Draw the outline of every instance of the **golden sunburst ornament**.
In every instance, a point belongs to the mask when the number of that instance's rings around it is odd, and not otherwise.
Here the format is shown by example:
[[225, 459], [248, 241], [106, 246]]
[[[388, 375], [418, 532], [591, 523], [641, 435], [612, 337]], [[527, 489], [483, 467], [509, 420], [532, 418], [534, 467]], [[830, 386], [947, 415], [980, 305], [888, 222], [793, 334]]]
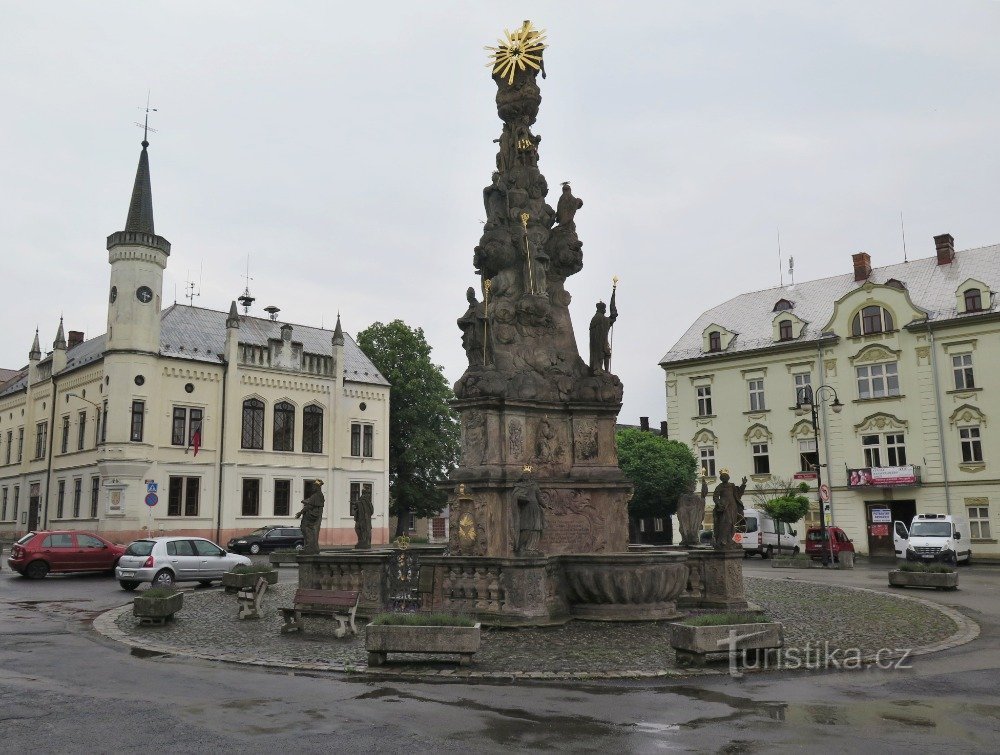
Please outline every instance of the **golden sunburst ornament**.
[[490, 61], [486, 66], [491, 67], [493, 73], [507, 79], [509, 85], [513, 84], [515, 75], [518, 70], [524, 71], [529, 66], [536, 70], [541, 70], [542, 51], [546, 46], [544, 38], [545, 30], [535, 29], [529, 20], [525, 20], [520, 28], [512, 32], [504, 29], [504, 39], [498, 39], [498, 46], [485, 46], [490, 56]]

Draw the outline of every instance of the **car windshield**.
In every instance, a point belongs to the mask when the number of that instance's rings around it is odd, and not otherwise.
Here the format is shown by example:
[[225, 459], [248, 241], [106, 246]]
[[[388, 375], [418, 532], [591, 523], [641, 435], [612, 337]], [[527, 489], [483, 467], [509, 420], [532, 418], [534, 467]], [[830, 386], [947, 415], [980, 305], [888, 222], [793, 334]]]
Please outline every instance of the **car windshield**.
[[32, 532], [25, 535], [15, 542], [18, 545], [23, 545], [29, 542], [37, 534]]
[[149, 556], [154, 546], [154, 541], [139, 540], [134, 542], [129, 545], [125, 552], [125, 555], [136, 556]]
[[950, 537], [952, 533], [952, 526], [950, 522], [944, 521], [914, 521], [910, 533], [911, 536], [922, 537]]
[[752, 516], [745, 517], [745, 533], [751, 533], [756, 532], [758, 527], [758, 523], [757, 518]]

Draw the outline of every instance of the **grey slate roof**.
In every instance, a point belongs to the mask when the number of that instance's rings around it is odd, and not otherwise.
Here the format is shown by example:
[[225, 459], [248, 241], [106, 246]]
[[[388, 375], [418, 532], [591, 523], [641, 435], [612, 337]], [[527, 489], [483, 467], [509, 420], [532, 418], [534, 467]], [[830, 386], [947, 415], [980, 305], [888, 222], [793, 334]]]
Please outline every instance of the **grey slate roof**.
[[149, 163], [147, 150], [148, 144], [144, 139], [137, 169], [125, 227], [125, 232], [139, 232], [154, 235], [154, 224]]
[[[217, 364], [221, 363], [225, 348], [227, 312], [175, 304], [161, 312], [161, 355], [176, 358]], [[389, 386], [388, 382], [358, 346], [351, 336], [344, 334], [344, 381]], [[239, 341], [253, 345], [266, 346], [270, 338], [280, 340], [283, 322], [240, 315]], [[304, 352], [332, 357], [333, 330], [297, 325], [293, 325], [292, 340], [303, 343]], [[77, 345], [67, 352], [67, 371], [103, 358], [106, 336], [103, 334]], [[27, 366], [19, 371], [11, 371], [13, 379], [5, 384], [0, 382], [0, 397], [24, 390], [27, 382]]]
[[[807, 323], [796, 343], [815, 342], [821, 337], [820, 331], [832, 318], [835, 302], [865, 282], [856, 282], [852, 273], [742, 294], [703, 313], [661, 359], [660, 365], [702, 357], [718, 357], [719, 353], [703, 354], [703, 332], [712, 323], [738, 334], [722, 355], [774, 346], [773, 333], [774, 305], [781, 298], [794, 302], [792, 313]], [[956, 287], [971, 277], [988, 285], [994, 293], [991, 302], [983, 301], [983, 310], [996, 312], [1000, 306], [1000, 244], [957, 251], [951, 264], [938, 265], [936, 256], [872, 269], [869, 280], [880, 285], [891, 279], [901, 280], [915, 306], [928, 311], [928, 320], [937, 321], [974, 316], [956, 311]]]

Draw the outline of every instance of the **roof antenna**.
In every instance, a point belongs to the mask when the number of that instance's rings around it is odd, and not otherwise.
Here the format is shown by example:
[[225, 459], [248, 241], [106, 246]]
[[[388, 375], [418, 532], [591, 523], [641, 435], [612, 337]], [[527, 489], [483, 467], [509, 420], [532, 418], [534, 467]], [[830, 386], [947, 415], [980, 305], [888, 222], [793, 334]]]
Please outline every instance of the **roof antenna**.
[[148, 127], [148, 116], [149, 112], [157, 112], [158, 108], [152, 108], [149, 106], [150, 98], [150, 93], [147, 89], [147, 102], [145, 107], [138, 106], [137, 109], [145, 111], [144, 123], [135, 122], [135, 125], [144, 128], [144, 136], [142, 144], [143, 148], [148, 146], [148, 132], [157, 132], [157, 130]]
[[250, 256], [248, 253], [247, 258], [246, 276], [245, 274], [246, 284], [245, 289], [242, 295], [237, 298], [244, 310], [244, 314], [247, 315], [250, 307], [255, 300], [250, 293], [249, 286], [249, 282], [254, 279], [249, 274], [249, 264]]
[[[200, 296], [200, 285], [196, 285], [193, 281], [189, 279], [185, 284], [186, 291], [185, 298], [188, 299], [188, 305], [193, 307], [193, 302], [195, 298]], [[189, 278], [190, 276], [188, 272]]]
[[905, 228], [903, 220], [903, 213], [904, 212], [900, 211], [900, 215], [901, 231], [903, 248], [904, 256], [904, 263], [908, 262], [906, 245], [905, 238]]
[[794, 257], [790, 255], [789, 262], [789, 266], [788, 270], [790, 278], [790, 286], [793, 287], [795, 286], [794, 275]]
[[779, 272], [780, 286], [784, 288], [782, 257], [780, 243], [780, 227], [777, 231], [777, 248], [778, 254]]

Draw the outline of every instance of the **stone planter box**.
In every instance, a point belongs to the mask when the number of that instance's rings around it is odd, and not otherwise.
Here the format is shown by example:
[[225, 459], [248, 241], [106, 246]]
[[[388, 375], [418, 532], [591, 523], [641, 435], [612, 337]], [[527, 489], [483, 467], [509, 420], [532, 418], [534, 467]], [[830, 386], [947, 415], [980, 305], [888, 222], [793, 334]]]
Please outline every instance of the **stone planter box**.
[[958, 588], [959, 576], [957, 572], [945, 573], [923, 572], [911, 572], [899, 570], [890, 570], [888, 574], [890, 587], [920, 587], [945, 590], [954, 590]]
[[269, 585], [273, 585], [277, 583], [278, 579], [278, 572], [275, 568], [266, 572], [246, 573], [240, 573], [232, 572], [224, 573], [222, 577], [222, 583], [227, 592], [236, 592], [242, 589], [253, 588], [256, 582], [259, 577], [264, 577]]
[[275, 566], [285, 565], [296, 566], [298, 565], [297, 556], [298, 558], [298, 553], [281, 553], [273, 552], [268, 555], [269, 563]]
[[366, 625], [366, 649], [369, 653], [368, 666], [378, 666], [385, 663], [387, 653], [457, 654], [461, 656], [459, 662], [461, 666], [471, 662], [472, 655], [479, 650], [481, 624], [477, 623], [474, 627], [442, 626]]
[[136, 596], [133, 601], [133, 615], [140, 619], [140, 625], [161, 625], [172, 619], [174, 614], [182, 608], [183, 602], [183, 593], [177, 592], [168, 597], [154, 598]]
[[676, 653], [678, 666], [703, 665], [708, 654], [722, 654], [728, 657], [732, 642], [731, 638], [735, 636], [735, 649], [739, 651], [764, 652], [783, 647], [783, 627], [778, 621], [764, 623], [736, 624], [710, 626], [694, 626], [681, 623], [670, 623], [670, 642]]

